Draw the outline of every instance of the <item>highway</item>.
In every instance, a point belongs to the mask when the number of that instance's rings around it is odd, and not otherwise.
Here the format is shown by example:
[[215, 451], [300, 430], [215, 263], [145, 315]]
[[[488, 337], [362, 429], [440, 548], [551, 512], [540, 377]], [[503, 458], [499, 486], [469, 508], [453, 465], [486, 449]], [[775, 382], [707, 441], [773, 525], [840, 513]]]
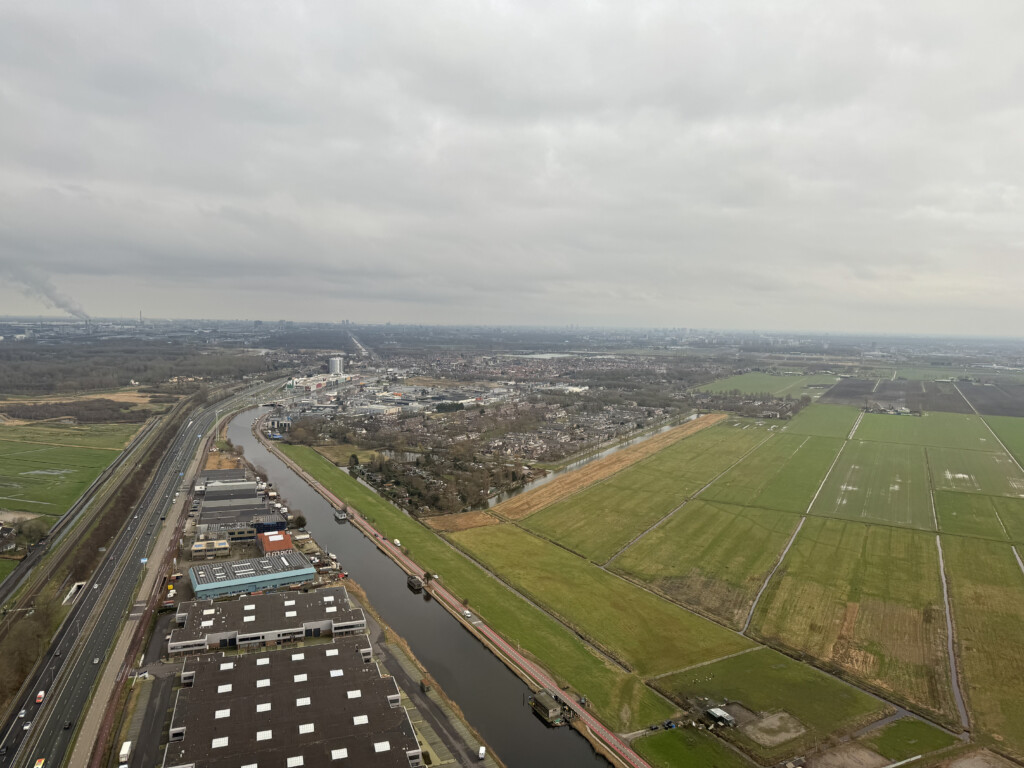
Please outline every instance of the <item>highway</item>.
[[[160, 461], [155, 477], [129, 519], [110, 545], [98, 570], [77, 596], [75, 603], [38, 667], [31, 685], [25, 689], [24, 716], [14, 713], [3, 727], [0, 745], [0, 768], [31, 766], [40, 758], [45, 758], [47, 766], [60, 767], [72, 745], [78, 718], [85, 711], [94, 686], [124, 620], [141, 611], [134, 603], [149, 552], [160, 531], [162, 516], [168, 515], [181, 486], [192, 479], [185, 476], [185, 471], [213, 426], [219, 413], [234, 410], [236, 405], [258, 396], [263, 389], [249, 390], [198, 411], [180, 430]], [[47, 691], [42, 703], [36, 703], [37, 691]]]

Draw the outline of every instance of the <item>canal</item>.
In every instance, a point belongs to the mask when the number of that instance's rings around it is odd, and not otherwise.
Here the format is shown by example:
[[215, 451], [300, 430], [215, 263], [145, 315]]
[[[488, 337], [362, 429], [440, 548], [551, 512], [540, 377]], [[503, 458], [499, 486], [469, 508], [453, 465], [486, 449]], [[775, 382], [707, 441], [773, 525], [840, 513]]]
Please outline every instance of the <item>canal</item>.
[[270, 479], [291, 510], [299, 510], [306, 517], [308, 530], [322, 547], [337, 555], [340, 563], [363, 588], [375, 610], [408, 644], [417, 658], [509, 768], [561, 768], [565, 766], [607, 768], [610, 763], [595, 753], [589, 743], [572, 728], [547, 728], [526, 704], [530, 689], [444, 609], [424, 593], [416, 594], [407, 589], [405, 573], [351, 524], [334, 522], [332, 506], [251, 435], [251, 421], [269, 409], [255, 409], [238, 414], [229, 424], [228, 436], [234, 445], [243, 446], [247, 461], [266, 470]]

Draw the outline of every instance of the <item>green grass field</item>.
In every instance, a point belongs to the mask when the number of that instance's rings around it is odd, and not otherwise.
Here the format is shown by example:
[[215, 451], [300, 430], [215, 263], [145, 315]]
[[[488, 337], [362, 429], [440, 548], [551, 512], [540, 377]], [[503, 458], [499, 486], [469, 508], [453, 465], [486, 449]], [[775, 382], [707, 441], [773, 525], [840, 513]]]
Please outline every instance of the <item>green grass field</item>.
[[604, 563], [622, 547], [705, 485], [758, 443], [770, 437], [767, 431], [754, 428], [746, 429], [720, 424], [684, 439], [593, 486], [528, 517], [523, 526], [598, 563]]
[[923, 721], [911, 718], [903, 718], [889, 725], [877, 732], [873, 732], [860, 741], [891, 761], [900, 761], [919, 755], [923, 755], [958, 744], [957, 738]]
[[142, 426], [141, 424], [86, 424], [74, 425], [51, 423], [44, 424], [18, 425], [13, 426], [0, 424], [0, 439], [24, 443], [41, 443], [50, 445], [105, 449], [116, 451], [121, 451]]
[[0, 507], [12, 510], [38, 513], [50, 516], [61, 516], [109, 464], [117, 458], [118, 452], [110, 449], [78, 448], [0, 440]]
[[985, 416], [985, 421], [1014, 457], [1018, 463], [1024, 465], [1024, 418], [996, 416]]
[[999, 741], [1001, 749], [1008, 749], [1019, 758], [1024, 757], [1024, 696], [1021, 692], [1024, 679], [1024, 577], [1009, 545], [966, 537], [942, 536], [942, 542], [955, 623], [960, 673], [972, 719], [972, 731], [985, 733]]
[[1008, 537], [1000, 520], [1004, 516], [1024, 519], [1024, 500], [1012, 499], [975, 494], [958, 493], [946, 491], [936, 491], [934, 495], [940, 531], [945, 533], [978, 537], [1007, 541]]
[[774, 375], [752, 372], [719, 380], [699, 388], [701, 391], [727, 393], [737, 390], [744, 394], [759, 394], [768, 393], [780, 398], [788, 395], [797, 399], [806, 392], [823, 393], [836, 382], [837, 377], [829, 375]]
[[780, 434], [763, 444], [701, 494], [703, 498], [740, 505], [804, 513], [843, 443], [839, 439], [799, 435]]
[[752, 764], [738, 755], [715, 737], [705, 732], [688, 727], [656, 732], [633, 741], [631, 745], [644, 759], [656, 768], [748, 768]]
[[450, 534], [452, 539], [526, 595], [564, 620], [590, 641], [604, 649], [644, 677], [696, 664], [750, 647], [749, 641], [596, 567], [561, 548], [510, 525], [504, 524]]
[[988, 452], [931, 447], [926, 449], [933, 485], [937, 489], [1002, 496], [1024, 497], [1024, 474], [1013, 459], [998, 447], [990, 437], [994, 452]]
[[939, 412], [927, 412], [922, 416], [897, 416], [866, 413], [854, 437], [858, 440], [924, 446], [943, 447], [987, 451], [998, 450], [998, 446], [980, 416]]
[[858, 408], [846, 406], [817, 404], [811, 404], [802, 410], [784, 426], [786, 433], [827, 437], [846, 438], [853, 427], [860, 412]]
[[0, 559], [0, 582], [6, 579], [13, 571], [17, 565], [19, 561], [6, 559]]
[[948, 718], [954, 713], [946, 648], [946, 633], [938, 557], [934, 535], [911, 530], [808, 517], [788, 554], [760, 601], [751, 626], [757, 636], [815, 657], [877, 687], [894, 692], [919, 705]]
[[742, 627], [754, 598], [798, 523], [798, 516], [782, 512], [740, 507], [697, 498], [687, 504], [669, 520], [631, 546], [612, 564], [612, 568], [647, 584], [653, 589], [672, 600], [714, 617], [737, 629]]
[[853, 440], [846, 443], [841, 455], [811, 508], [812, 514], [836, 517], [864, 522], [884, 523], [930, 530], [935, 528], [931, 508], [925, 451], [919, 446], [880, 443]]
[[520, 599], [429, 530], [358, 483], [310, 448], [299, 446], [278, 445], [280, 449], [301, 465], [322, 484], [369, 519], [389, 538], [399, 538], [415, 560], [429, 570], [442, 575], [446, 587], [462, 598], [468, 599], [472, 608], [503, 636], [515, 641], [561, 681], [586, 694], [598, 715], [616, 731], [634, 730], [670, 717], [674, 710], [652, 691], [635, 675], [628, 674], [598, 656], [565, 627], [542, 611]]
[[727, 732], [752, 753], [765, 755], [798, 754], [798, 750], [830, 735], [847, 731], [877, 719], [885, 714], [886, 705], [870, 696], [809, 666], [795, 661], [773, 650], [760, 649], [692, 670], [657, 679], [654, 686], [676, 701], [682, 702], [692, 697], [705, 697], [714, 701], [728, 700], [739, 703], [755, 713], [787, 712], [798, 720], [807, 730], [805, 734], [783, 744], [774, 750], [764, 750], [734, 730]]

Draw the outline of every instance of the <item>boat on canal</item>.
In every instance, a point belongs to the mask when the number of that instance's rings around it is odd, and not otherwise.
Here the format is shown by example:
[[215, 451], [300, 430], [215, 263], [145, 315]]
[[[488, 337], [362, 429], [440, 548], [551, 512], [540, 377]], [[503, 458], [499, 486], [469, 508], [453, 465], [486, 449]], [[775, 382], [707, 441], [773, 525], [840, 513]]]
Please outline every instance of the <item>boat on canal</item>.
[[334, 513], [334, 517], [335, 521], [339, 523], [347, 521], [349, 517], [347, 510], [336, 510]]

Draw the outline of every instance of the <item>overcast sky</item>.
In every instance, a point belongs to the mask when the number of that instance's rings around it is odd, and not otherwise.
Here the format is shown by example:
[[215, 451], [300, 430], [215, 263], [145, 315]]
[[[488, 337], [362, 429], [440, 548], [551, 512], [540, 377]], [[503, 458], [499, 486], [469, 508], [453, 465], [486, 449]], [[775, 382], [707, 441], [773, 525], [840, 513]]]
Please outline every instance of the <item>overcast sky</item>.
[[62, 314], [62, 310], [108, 316], [207, 317], [372, 322], [619, 325], [1024, 335], [1024, 3], [1007, 2], [765, 2], [388, 2], [60, 2], [8, 0], [0, 5], [0, 314]]

